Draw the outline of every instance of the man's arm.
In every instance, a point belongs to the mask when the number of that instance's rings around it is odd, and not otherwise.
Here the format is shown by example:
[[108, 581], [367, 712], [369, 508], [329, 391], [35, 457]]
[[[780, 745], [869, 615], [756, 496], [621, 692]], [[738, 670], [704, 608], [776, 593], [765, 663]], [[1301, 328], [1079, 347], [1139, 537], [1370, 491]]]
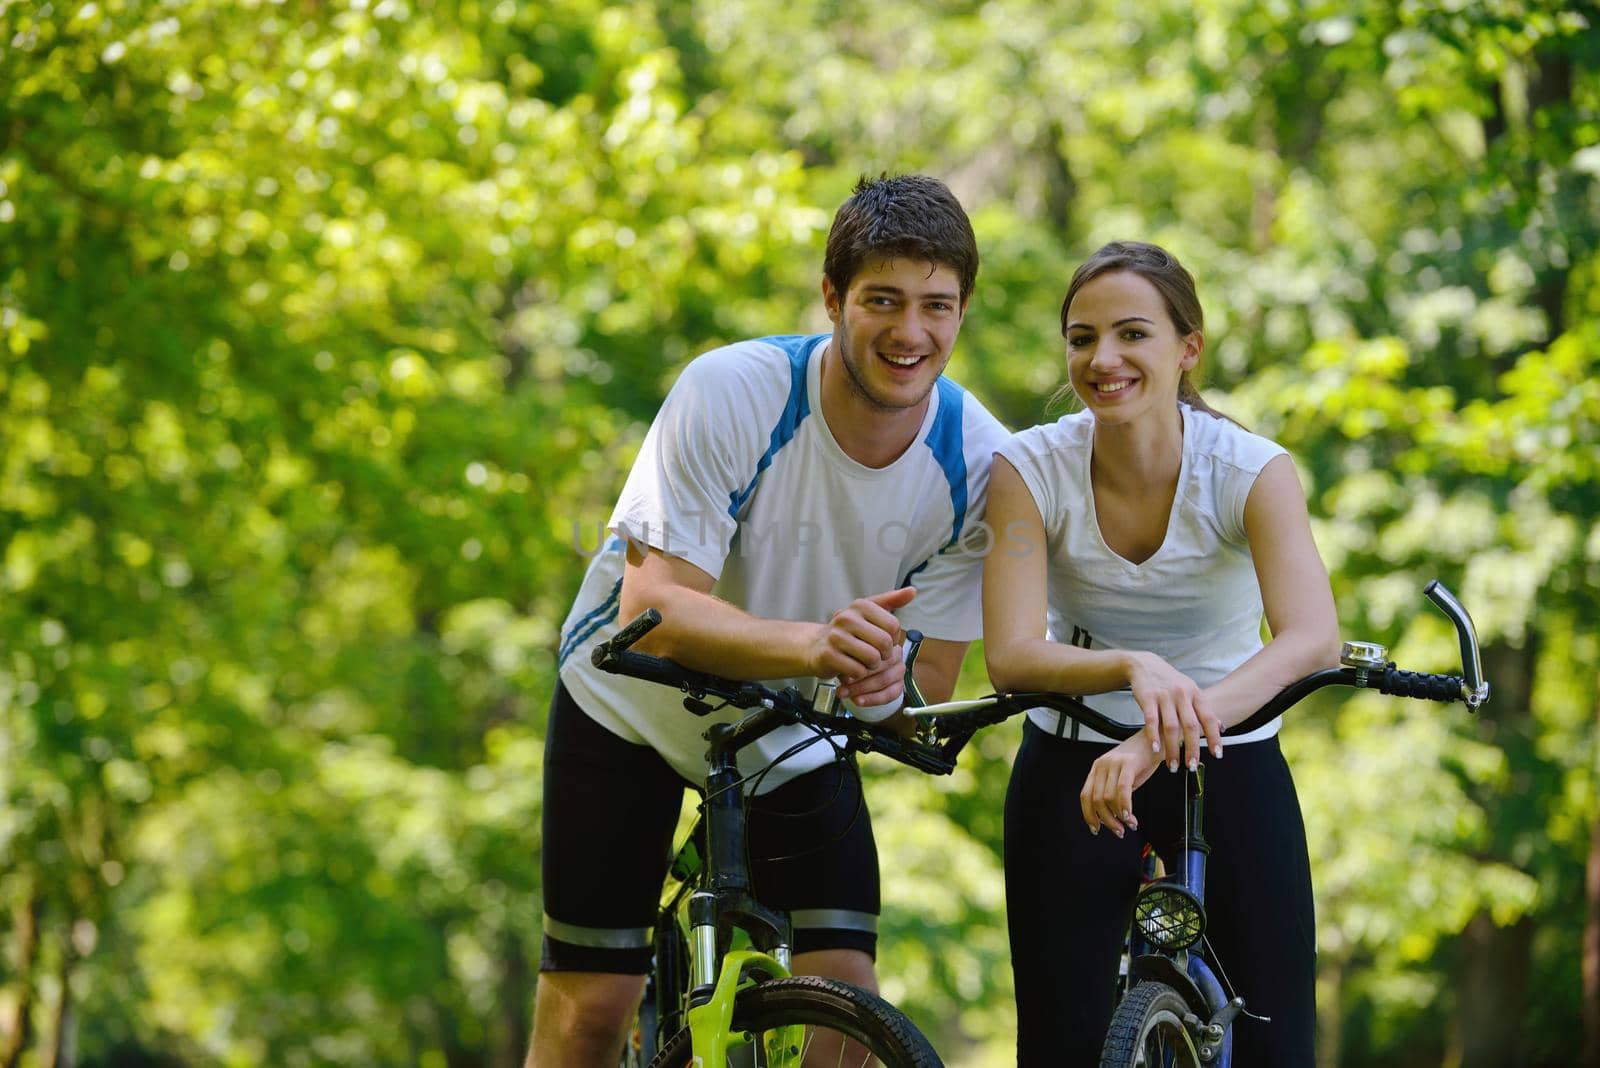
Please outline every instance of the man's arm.
[[805, 676], [850, 679], [877, 672], [898, 648], [899, 624], [892, 612], [915, 597], [915, 590], [906, 588], [859, 599], [840, 609], [828, 623], [795, 622], [757, 617], [711, 595], [714, 578], [698, 566], [653, 548], [645, 550], [630, 544], [621, 592], [620, 619], [625, 623], [650, 607], [659, 610], [664, 621], [639, 642], [639, 650], [670, 658], [690, 668], [747, 680]]

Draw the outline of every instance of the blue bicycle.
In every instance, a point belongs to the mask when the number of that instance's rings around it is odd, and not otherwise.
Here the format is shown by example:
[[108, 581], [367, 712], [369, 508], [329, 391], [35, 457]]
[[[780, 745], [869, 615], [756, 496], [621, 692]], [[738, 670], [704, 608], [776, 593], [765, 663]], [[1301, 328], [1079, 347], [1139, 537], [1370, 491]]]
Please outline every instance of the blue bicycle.
[[[1135, 899], [1118, 999], [1103, 1047], [1099, 1068], [1227, 1068], [1231, 1065], [1233, 1020], [1246, 1008], [1243, 996], [1228, 988], [1206, 936], [1205, 888], [1208, 847], [1204, 834], [1204, 763], [1185, 773], [1185, 809], [1180, 839], [1148, 853], [1149, 872]], [[1224, 735], [1243, 735], [1265, 724], [1316, 690], [1331, 686], [1343, 686], [1447, 703], [1461, 701], [1474, 711], [1488, 698], [1474, 626], [1460, 602], [1439, 582], [1431, 582], [1423, 592], [1454, 623], [1460, 643], [1463, 675], [1425, 674], [1397, 669], [1381, 644], [1346, 642], [1339, 667], [1316, 672], [1294, 683]], [[1050, 707], [1109, 738], [1126, 739], [1143, 729], [1112, 722], [1074, 698], [1048, 693], [1011, 693], [912, 709], [924, 722], [923, 733], [928, 739], [959, 746], [977, 729], [1034, 707]], [[1158, 856], [1166, 858], [1165, 872], [1156, 867]]]

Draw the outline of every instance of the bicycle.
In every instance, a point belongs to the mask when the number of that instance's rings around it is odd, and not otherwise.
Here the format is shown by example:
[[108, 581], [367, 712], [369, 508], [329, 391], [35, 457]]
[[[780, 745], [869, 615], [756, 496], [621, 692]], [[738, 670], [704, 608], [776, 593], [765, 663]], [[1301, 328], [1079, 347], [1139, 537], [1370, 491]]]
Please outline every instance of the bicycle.
[[[1230, 1068], [1233, 1023], [1246, 1004], [1237, 991], [1229, 991], [1205, 934], [1205, 871], [1209, 848], [1203, 834], [1204, 762], [1185, 772], [1183, 832], [1180, 839], [1154, 852], [1166, 858], [1164, 876], [1150, 870], [1136, 897], [1125, 948], [1125, 971], [1101, 1055], [1100, 1068]], [[1316, 690], [1337, 685], [1447, 703], [1460, 700], [1473, 712], [1488, 699], [1475, 630], [1465, 609], [1449, 590], [1435, 580], [1423, 592], [1454, 624], [1461, 649], [1462, 675], [1426, 674], [1398, 669], [1380, 644], [1365, 642], [1344, 642], [1340, 667], [1315, 672], [1296, 681], [1224, 735], [1239, 736], [1261, 727]], [[933, 732], [945, 738], [963, 735], [1033, 707], [1049, 707], [1108, 737], [1122, 741], [1144, 729], [1113, 722], [1073, 698], [1047, 693], [1014, 693], [911, 710], [916, 715], [950, 720]]]
[[943, 1068], [936, 1052], [910, 1020], [879, 996], [837, 979], [791, 975], [791, 925], [788, 917], [754, 898], [746, 846], [745, 776], [737, 770], [736, 752], [780, 726], [803, 723], [817, 732], [812, 740], [859, 752], [881, 752], [923, 770], [948, 771], [955, 756], [837, 713], [833, 685], [822, 684], [811, 699], [792, 687], [780, 691], [685, 668], [670, 660], [630, 651], [629, 647], [661, 621], [660, 613], [649, 609], [592, 654], [598, 668], [682, 689], [686, 710], [702, 716], [727, 705], [750, 712], [732, 723], [714, 723], [706, 732], [709, 766], [697, 825], [669, 863], [670, 878], [653, 933], [654, 956], [643, 1002], [622, 1062], [624, 1066], [797, 1068], [826, 1049], [830, 1064], [843, 1064], [847, 1048], [858, 1068], [878, 1063], [888, 1068]]
[[[1244, 998], [1225, 989], [1225, 978], [1205, 937], [1205, 872], [1208, 848], [1203, 835], [1204, 763], [1186, 772], [1183, 840], [1168, 845], [1169, 874], [1145, 882], [1136, 896], [1127, 944], [1127, 971], [1122, 995], [1113, 1013], [1101, 1058], [1101, 1068], [1160, 1065], [1164, 1068], [1230, 1068], [1233, 1022], [1244, 1009]], [[1422, 591], [1454, 624], [1461, 649], [1462, 675], [1416, 673], [1397, 668], [1382, 645], [1366, 642], [1344, 642], [1340, 667], [1314, 672], [1291, 685], [1226, 734], [1242, 734], [1263, 725], [1317, 690], [1336, 685], [1446, 703], [1463, 702], [1473, 713], [1488, 699], [1489, 687], [1483, 676], [1475, 630], [1466, 609], [1442, 584], [1433, 580]]]

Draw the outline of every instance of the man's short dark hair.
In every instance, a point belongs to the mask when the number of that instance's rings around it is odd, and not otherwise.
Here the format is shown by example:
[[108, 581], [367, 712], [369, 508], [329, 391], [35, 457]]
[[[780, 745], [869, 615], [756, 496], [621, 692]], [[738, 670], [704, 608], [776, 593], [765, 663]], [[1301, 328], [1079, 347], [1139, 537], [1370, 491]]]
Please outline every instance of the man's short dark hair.
[[959, 278], [961, 303], [965, 305], [973, 289], [979, 265], [979, 255], [970, 222], [960, 203], [941, 180], [921, 175], [884, 176], [873, 179], [862, 176], [850, 198], [838, 209], [828, 236], [824, 262], [824, 274], [842, 298], [854, 277], [868, 260], [881, 257], [904, 257], [951, 268]]

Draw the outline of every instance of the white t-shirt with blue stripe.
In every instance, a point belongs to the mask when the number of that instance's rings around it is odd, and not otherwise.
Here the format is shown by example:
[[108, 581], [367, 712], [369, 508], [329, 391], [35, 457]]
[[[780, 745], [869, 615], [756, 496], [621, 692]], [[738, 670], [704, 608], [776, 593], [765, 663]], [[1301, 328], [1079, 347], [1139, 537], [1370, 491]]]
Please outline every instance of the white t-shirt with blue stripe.
[[[1244, 527], [1245, 503], [1260, 471], [1285, 449], [1226, 420], [1180, 405], [1183, 421], [1183, 449], [1178, 485], [1164, 540], [1153, 556], [1136, 565], [1110, 549], [1100, 531], [1090, 479], [1094, 417], [1085, 410], [1017, 433], [998, 451], [1020, 474], [1039, 509], [1047, 539], [1047, 632], [1050, 640], [1087, 647], [1153, 651], [1204, 688], [1215, 684], [1261, 649], [1262, 598]], [[1086, 703], [1118, 723], [1141, 725], [1144, 717], [1130, 693], [1123, 691], [1085, 697]], [[1072, 736], [1072, 724], [1050, 709], [1033, 709], [1028, 717], [1045, 730]], [[1228, 744], [1255, 741], [1278, 733], [1281, 717]], [[1085, 740], [1110, 741], [1098, 733], [1081, 727], [1075, 737]]]
[[[981, 636], [980, 567], [991, 540], [981, 522], [992, 456], [1007, 432], [975, 398], [946, 378], [939, 378], [917, 439], [899, 458], [884, 468], [867, 468], [844, 454], [820, 413], [820, 370], [829, 335], [765, 337], [716, 349], [692, 360], [673, 387], [649, 430], [608, 525], [615, 536], [592, 562], [561, 633], [560, 676], [576, 700], [598, 723], [631, 742], [650, 745], [687, 779], [699, 783], [705, 774], [703, 732], [713, 718], [737, 719], [735, 709], [701, 719], [685, 711], [678, 690], [599, 672], [589, 661], [590, 650], [628, 621], [617, 619], [626, 537], [689, 561], [715, 578], [712, 594], [760, 617], [820, 623], [856, 598], [912, 584], [918, 596], [897, 614], [903, 625], [935, 638], [968, 642]], [[775, 732], [740, 755], [742, 769], [755, 771], [811, 732], [792, 727]], [[829, 746], [819, 743], [786, 760], [761, 782], [763, 792], [834, 758]], [[776, 689], [793, 681], [808, 693], [814, 680], [768, 680]]]

